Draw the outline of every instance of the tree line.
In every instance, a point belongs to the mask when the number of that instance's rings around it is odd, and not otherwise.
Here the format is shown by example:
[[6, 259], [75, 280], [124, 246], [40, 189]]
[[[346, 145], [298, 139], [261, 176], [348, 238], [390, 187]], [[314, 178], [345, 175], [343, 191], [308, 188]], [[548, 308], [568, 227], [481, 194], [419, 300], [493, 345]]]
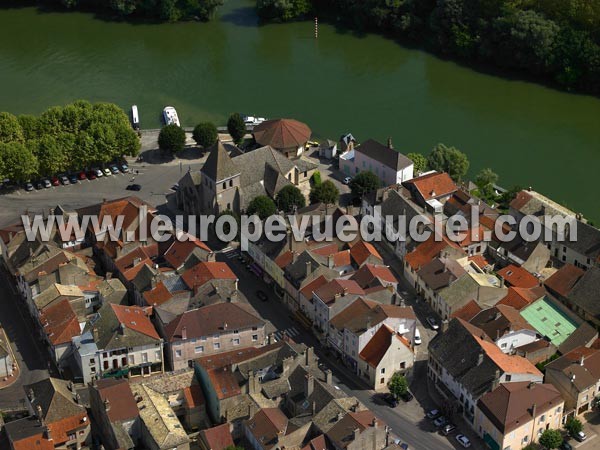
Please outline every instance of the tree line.
[[39, 116], [27, 115], [15, 116], [7, 112], [0, 112], [0, 177], [15, 182], [25, 182], [37, 176], [52, 176], [61, 172], [81, 170], [91, 164], [100, 164], [107, 163], [123, 156], [136, 156], [140, 149], [140, 141], [131, 127], [129, 119], [125, 112], [115, 104], [107, 103], [92, 103], [81, 100], [67, 105], [51, 107]]
[[207, 21], [213, 16], [217, 8], [223, 4], [224, 0], [38, 0], [37, 3], [53, 8], [58, 7], [69, 9], [77, 9], [99, 11], [125, 18], [137, 17], [154, 19], [171, 22], [193, 19]]
[[297, 19], [313, 14], [338, 20], [347, 29], [363, 29], [381, 32], [404, 41], [411, 41], [437, 53], [473, 63], [482, 63], [513, 71], [525, 72], [535, 77], [550, 81], [566, 89], [600, 94], [600, 0], [309, 0], [257, 0], [257, 10], [262, 19], [283, 21]]

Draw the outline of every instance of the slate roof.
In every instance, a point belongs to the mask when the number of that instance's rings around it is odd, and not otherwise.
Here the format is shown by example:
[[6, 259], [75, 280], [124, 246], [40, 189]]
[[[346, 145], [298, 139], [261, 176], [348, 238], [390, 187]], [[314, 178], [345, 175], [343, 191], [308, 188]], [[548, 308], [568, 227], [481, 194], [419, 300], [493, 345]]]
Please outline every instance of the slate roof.
[[4, 425], [5, 432], [14, 450], [54, 450], [54, 442], [44, 438], [45, 427], [33, 416], [23, 418], [9, 422]]
[[568, 296], [568, 298], [572, 303], [581, 308], [589, 314], [597, 319], [600, 319], [600, 303], [599, 299], [600, 287], [600, 268], [596, 267], [592, 267], [582, 276], [572, 289]]
[[306, 124], [293, 119], [275, 119], [268, 120], [254, 127], [252, 132], [257, 143], [261, 145], [269, 145], [275, 148], [283, 149], [302, 146], [309, 140], [312, 132]]
[[359, 152], [367, 156], [396, 171], [402, 170], [414, 164], [412, 160], [395, 150], [372, 139], [368, 139], [355, 148], [355, 152]]
[[536, 331], [519, 313], [517, 309], [504, 305], [497, 305], [482, 311], [469, 321], [473, 325], [483, 330], [489, 338], [495, 341], [506, 334], [512, 331], [525, 330]]
[[185, 312], [166, 326], [165, 331], [166, 339], [170, 342], [182, 339], [182, 329], [185, 328], [187, 339], [199, 338], [203, 336], [210, 336], [227, 330], [244, 329], [254, 326], [259, 327], [263, 327], [265, 322], [249, 312], [237, 303], [220, 303]]
[[[376, 419], [373, 413], [369, 410], [357, 412], [349, 412], [328, 431], [326, 435], [334, 444], [336, 448], [346, 448], [354, 439], [353, 432], [358, 429], [361, 432], [372, 425]], [[385, 426], [385, 424], [381, 424], [377, 426]]]
[[501, 383], [496, 389], [480, 398], [477, 405], [483, 413], [501, 433], [506, 434], [511, 432], [547, 412], [555, 409], [564, 402], [560, 393], [552, 384], [546, 384], [523, 382]]
[[582, 391], [596, 384], [600, 378], [600, 351], [595, 349], [591, 349], [584, 347], [579, 347], [569, 352], [548, 364], [545, 369], [547, 371], [556, 371], [562, 374], [565, 378], [569, 379], [578, 391]]
[[[576, 239], [572, 241], [570, 240], [563, 244], [590, 259], [592, 264], [597, 261], [600, 261], [600, 230], [588, 224], [581, 221], [577, 221], [577, 234]], [[587, 261], [582, 261], [583, 263], [587, 263]]]
[[202, 173], [206, 175], [212, 180], [217, 183], [223, 180], [234, 176], [240, 174], [240, 170], [233, 162], [220, 140], [218, 140], [209, 150], [209, 155], [201, 170]]

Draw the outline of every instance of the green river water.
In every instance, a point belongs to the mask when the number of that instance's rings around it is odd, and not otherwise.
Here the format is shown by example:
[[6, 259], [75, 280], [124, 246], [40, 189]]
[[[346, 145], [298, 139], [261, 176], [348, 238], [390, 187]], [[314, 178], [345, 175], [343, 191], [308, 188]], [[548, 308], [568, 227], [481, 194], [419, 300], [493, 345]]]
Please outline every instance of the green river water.
[[391, 135], [395, 148], [403, 152], [427, 152], [437, 141], [458, 147], [469, 155], [472, 175], [483, 167], [491, 167], [501, 176], [500, 185], [529, 185], [589, 217], [600, 220], [597, 196], [600, 191], [600, 99], [559, 92], [536, 84], [483, 74], [416, 50], [407, 49], [378, 35], [362, 35], [321, 23], [317, 41], [314, 37], [314, 23], [310, 21], [291, 24], [258, 26], [252, 0], [227, 0], [217, 19], [209, 23], [143, 24], [108, 22], [83, 13], [45, 13], [32, 8], [0, 10], [0, 109], [16, 113], [39, 113], [48, 107], [81, 98], [114, 102], [126, 109], [137, 103], [143, 128], [159, 127], [161, 110], [166, 104], [175, 106], [185, 127], [206, 119], [223, 125], [232, 111], [267, 117], [292, 117], [308, 123], [316, 136], [337, 139], [342, 133], [352, 132], [359, 141], [372, 137], [383, 142]]

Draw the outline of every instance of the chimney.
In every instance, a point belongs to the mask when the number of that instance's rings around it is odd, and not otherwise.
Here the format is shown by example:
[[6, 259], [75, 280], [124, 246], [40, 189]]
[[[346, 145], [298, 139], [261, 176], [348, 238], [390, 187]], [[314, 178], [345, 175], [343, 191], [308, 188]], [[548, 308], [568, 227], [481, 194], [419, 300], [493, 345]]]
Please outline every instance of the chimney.
[[92, 329], [92, 334], [94, 342], [98, 343], [99, 339], [98, 329], [95, 327], [92, 328]]
[[312, 403], [312, 415], [313, 417], [316, 413], [316, 403], [314, 400]]
[[500, 370], [496, 369], [495, 374], [492, 384], [492, 391], [496, 389], [499, 386], [500, 382]]
[[573, 384], [576, 378], [575, 374], [572, 374], [571, 372], [570, 380]]
[[580, 360], [579, 362], [580, 366], [584, 366], [584, 357], [585, 356], [581, 355]]
[[534, 388], [535, 384], [534, 382], [530, 382], [528, 385], [528, 389], [531, 390]]
[[354, 441], [358, 440], [358, 439], [360, 435], [360, 430], [359, 428], [355, 428], [353, 432], [353, 439]]
[[305, 271], [305, 277], [308, 277], [310, 275], [311, 271], [311, 265], [310, 261], [308, 261], [306, 262]]
[[305, 365], [307, 366], [311, 366], [313, 362], [314, 358], [314, 350], [312, 347], [308, 347], [305, 352]]
[[330, 369], [326, 369], [325, 372], [326, 379], [326, 383], [329, 385], [332, 385], [333, 381], [332, 380], [332, 372]]
[[36, 416], [42, 426], [46, 425], [45, 424], [44, 421], [43, 412], [41, 407], [38, 403], [38, 405], [36, 405]]
[[327, 260], [328, 268], [333, 269], [334, 267], [334, 259], [333, 255], [329, 255], [327, 258]]
[[111, 407], [109, 399], [107, 397], [104, 401], [104, 405], [105, 411], [109, 412]]
[[314, 378], [309, 372], [305, 377], [304, 393], [306, 398], [308, 398], [312, 395], [314, 388]]
[[135, 257], [133, 260], [132, 266], [134, 267], [141, 263], [142, 259], [139, 257]]
[[387, 146], [389, 149], [393, 149], [392, 138], [390, 137], [389, 136], [387, 142]]
[[34, 400], [35, 396], [33, 389], [30, 388], [27, 395], [30, 402]]
[[484, 354], [483, 351], [480, 351], [478, 355], [477, 366], [480, 366], [483, 362], [484, 358]]
[[344, 287], [343, 290], [342, 296], [346, 296], [347, 292], [348, 288], [347, 290], [347, 287]]
[[113, 275], [113, 273], [111, 272], [106, 272], [105, 276], [105, 280], [111, 280]]
[[49, 427], [45, 426], [43, 435], [46, 440], [51, 441], [53, 440]]
[[505, 286], [505, 282], [504, 277], [500, 276], [499, 275], [500, 287], [500, 288], [504, 288]]
[[448, 329], [449, 324], [448, 320], [442, 320], [441, 325], [441, 332], [443, 333], [447, 331]]
[[186, 326], [183, 326], [181, 329], [181, 336], [182, 340], [186, 340], [187, 338], [187, 330]]
[[532, 417], [535, 418], [536, 416], [537, 411], [537, 407], [536, 403], [533, 403], [532, 408]]
[[248, 392], [250, 395], [258, 393], [256, 391], [256, 382], [255, 384], [256, 378], [254, 373], [251, 369], [248, 373]]
[[121, 335], [125, 335], [125, 325], [123, 323], [119, 323], [119, 332]]
[[378, 426], [378, 422], [377, 418], [374, 417], [372, 421], [372, 427], [377, 428]]

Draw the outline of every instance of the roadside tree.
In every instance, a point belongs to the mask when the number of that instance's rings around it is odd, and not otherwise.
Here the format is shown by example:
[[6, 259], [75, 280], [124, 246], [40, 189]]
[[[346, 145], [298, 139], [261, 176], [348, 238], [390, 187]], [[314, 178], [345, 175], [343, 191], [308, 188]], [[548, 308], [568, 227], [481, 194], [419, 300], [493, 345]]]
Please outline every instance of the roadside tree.
[[170, 124], [163, 127], [159, 133], [158, 144], [160, 149], [166, 152], [173, 153], [173, 154], [183, 150], [185, 145], [186, 139], [185, 131], [180, 127], [174, 124]]
[[293, 212], [295, 208], [303, 208], [306, 204], [305, 198], [300, 189], [293, 185], [287, 185], [280, 190], [276, 197], [276, 203], [279, 209], [288, 212]]
[[209, 122], [205, 122], [197, 124], [193, 131], [193, 138], [196, 142], [199, 145], [206, 149], [216, 143], [218, 139], [218, 132], [217, 128], [213, 123]]
[[246, 126], [244, 121], [242, 117], [239, 113], [233, 113], [229, 118], [227, 123], [227, 127], [228, 131], [235, 143], [241, 143], [246, 133]]
[[379, 179], [373, 172], [367, 171], [362, 171], [353, 178], [349, 184], [352, 193], [353, 199], [360, 199], [365, 194], [376, 190], [382, 185]]
[[403, 375], [398, 372], [393, 374], [388, 383], [389, 390], [396, 398], [400, 398], [408, 392], [408, 381]]
[[311, 204], [317, 203], [334, 204], [336, 203], [339, 197], [339, 191], [335, 185], [329, 180], [327, 180], [322, 183], [318, 185], [313, 186], [311, 190], [309, 195]]
[[37, 161], [31, 150], [23, 144], [18, 142], [12, 142], [8, 143], [0, 143], [0, 167], [3, 179], [9, 179], [14, 182], [23, 182], [28, 181], [37, 173], [38, 167]]
[[9, 142], [24, 142], [23, 130], [17, 118], [17, 117], [7, 112], [0, 112], [0, 142], [8, 143]]
[[563, 438], [559, 430], [547, 429], [542, 434], [539, 439], [539, 444], [548, 449], [555, 449], [561, 445]]
[[409, 159], [413, 161], [414, 165], [414, 169], [415, 173], [421, 173], [426, 171], [428, 165], [427, 158], [423, 155], [419, 153], [408, 153], [407, 156]]
[[270, 197], [266, 196], [257, 196], [249, 203], [247, 211], [248, 215], [252, 215], [256, 214], [261, 220], [265, 220], [268, 217], [275, 214], [278, 211], [274, 202]]

